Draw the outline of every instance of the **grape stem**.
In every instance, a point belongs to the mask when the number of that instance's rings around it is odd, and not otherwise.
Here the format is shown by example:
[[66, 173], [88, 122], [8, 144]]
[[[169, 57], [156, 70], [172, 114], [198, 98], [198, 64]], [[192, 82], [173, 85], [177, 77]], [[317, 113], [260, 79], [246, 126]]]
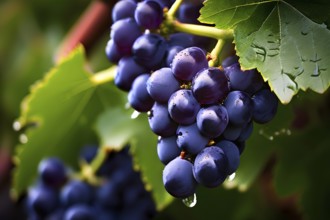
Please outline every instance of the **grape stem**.
[[219, 56], [221, 52], [224, 45], [225, 45], [225, 41], [221, 39], [220, 38], [217, 42], [217, 43], [213, 49], [210, 54], [211, 60], [209, 62], [209, 66], [212, 67], [218, 66], [220, 64], [219, 61]]
[[113, 81], [115, 77], [116, 71], [116, 66], [111, 66], [110, 68], [106, 69], [95, 74], [90, 78], [91, 82], [95, 85], [99, 85]]
[[233, 38], [233, 30], [230, 29], [226, 30], [219, 29], [214, 27], [202, 25], [190, 24], [182, 23], [176, 20], [172, 22], [172, 24], [175, 30], [181, 32], [183, 32], [195, 35], [213, 38], [218, 40], [222, 39], [223, 40], [232, 40]]
[[184, 0], [176, 0], [171, 7], [167, 13], [168, 18], [173, 19], [175, 16], [176, 11], [178, 10], [183, 1]]

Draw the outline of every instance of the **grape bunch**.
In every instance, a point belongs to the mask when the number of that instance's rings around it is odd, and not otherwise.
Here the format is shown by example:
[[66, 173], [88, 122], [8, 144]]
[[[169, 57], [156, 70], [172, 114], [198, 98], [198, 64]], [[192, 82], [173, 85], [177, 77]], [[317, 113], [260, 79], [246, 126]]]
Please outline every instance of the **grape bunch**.
[[[150, 194], [145, 189], [138, 172], [134, 171], [132, 167], [132, 160], [126, 148], [121, 151], [108, 154], [106, 159], [98, 171], [97, 175], [99, 182], [92, 184], [85, 180], [72, 177], [72, 170], [66, 167], [62, 161], [56, 157], [50, 157], [43, 160], [39, 163], [38, 170], [38, 182], [28, 189], [26, 201], [26, 209], [29, 220], [37, 220], [41, 219], [50, 220], [118, 220], [134, 219], [143, 220], [150, 219], [155, 216], [156, 212], [155, 206]], [[87, 163], [91, 163], [97, 152], [97, 146], [85, 146], [82, 150], [80, 159]]]
[[[138, 3], [127, 0], [121, 0], [115, 6], [112, 12], [112, 18], [114, 22], [111, 28], [110, 39], [106, 47], [106, 54], [110, 61], [118, 64], [117, 73], [114, 81], [117, 87], [122, 90], [128, 92], [128, 101], [131, 107], [139, 112], [147, 112], [150, 129], [158, 136], [157, 153], [160, 160], [165, 166], [163, 172], [163, 183], [168, 193], [177, 198], [186, 198], [192, 196], [195, 192], [197, 185], [213, 188], [222, 184], [226, 178], [237, 170], [240, 162], [240, 156], [244, 149], [246, 140], [250, 137], [253, 130], [253, 123], [263, 124], [271, 121], [277, 112], [278, 100], [258, 71], [254, 69], [242, 71], [237, 56], [231, 56], [225, 59], [219, 67], [209, 66], [209, 56], [207, 52], [214, 43], [212, 39], [178, 32], [172, 33], [164, 37], [156, 30], [161, 30], [164, 8], [171, 5], [171, 1], [146, 0]], [[201, 4], [183, 2], [176, 15], [178, 21], [196, 24]], [[131, 6], [126, 6], [129, 1]]]

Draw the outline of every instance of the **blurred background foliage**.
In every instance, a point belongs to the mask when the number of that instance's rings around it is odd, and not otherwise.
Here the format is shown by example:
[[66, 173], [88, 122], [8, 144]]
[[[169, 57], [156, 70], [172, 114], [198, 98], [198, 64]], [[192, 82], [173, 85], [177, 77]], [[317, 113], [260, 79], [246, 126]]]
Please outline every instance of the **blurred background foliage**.
[[[197, 206], [190, 209], [184, 206], [180, 200], [176, 200], [161, 212], [155, 219], [211, 219], [218, 218], [234, 220], [243, 219], [330, 219], [330, 207], [328, 200], [330, 193], [330, 173], [328, 169], [330, 165], [330, 148], [329, 123], [330, 101], [329, 93], [322, 95], [307, 93], [301, 93], [288, 105], [280, 108], [279, 113], [271, 124], [266, 126], [255, 126], [252, 138], [248, 141], [236, 179], [232, 183], [228, 182], [225, 186], [214, 189], [199, 188], [197, 192]], [[23, 98], [28, 94], [30, 87], [46, 73], [55, 64], [55, 56], [63, 40], [88, 7], [93, 3], [89, 0], [68, 1], [60, 0], [33, 0], [29, 1], [19, 0], [2, 1], [0, 3], [0, 219], [23, 219], [21, 204], [17, 202], [11, 202], [9, 188], [11, 180], [10, 170], [13, 166], [11, 158], [19, 139], [12, 127], [13, 123], [20, 113], [20, 104]], [[109, 35], [107, 29], [101, 37], [88, 52], [89, 68], [94, 72], [106, 68], [110, 65], [104, 54], [104, 48]]]

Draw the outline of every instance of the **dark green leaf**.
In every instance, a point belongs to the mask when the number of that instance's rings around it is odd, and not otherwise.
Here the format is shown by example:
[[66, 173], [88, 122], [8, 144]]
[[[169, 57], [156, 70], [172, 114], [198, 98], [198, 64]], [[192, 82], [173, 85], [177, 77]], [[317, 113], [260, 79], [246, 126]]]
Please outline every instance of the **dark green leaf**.
[[253, 0], [245, 1], [241, 0], [233, 1], [226, 0], [222, 1], [208, 0], [202, 9], [200, 20], [206, 23], [213, 23], [220, 28], [230, 28], [234, 29], [234, 42], [236, 45], [237, 54], [240, 58], [240, 62], [243, 68], [248, 69], [257, 68], [278, 96], [282, 103], [288, 103], [292, 98], [300, 89], [305, 90], [310, 89], [319, 93], [324, 93], [330, 85], [330, 52], [327, 48], [330, 43], [330, 31], [324, 23], [328, 23], [330, 16], [330, 2], [326, 1], [317, 1], [305, 3], [297, 0], [283, 1], [262, 1]]

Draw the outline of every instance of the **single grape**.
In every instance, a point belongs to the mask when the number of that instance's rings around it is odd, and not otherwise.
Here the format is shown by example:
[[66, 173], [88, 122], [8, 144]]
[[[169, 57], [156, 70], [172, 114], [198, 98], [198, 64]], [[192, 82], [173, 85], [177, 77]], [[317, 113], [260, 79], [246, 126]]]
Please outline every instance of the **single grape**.
[[62, 161], [55, 157], [49, 157], [51, 158], [44, 159], [39, 163], [38, 170], [39, 175], [41, 180], [45, 185], [53, 187], [59, 187], [65, 182], [67, 177], [66, 173], [66, 169]]
[[192, 90], [196, 98], [200, 104], [212, 104], [221, 103], [225, 99], [229, 92], [230, 88], [228, 79], [224, 72], [218, 68], [210, 67], [211, 68], [204, 69], [198, 72], [194, 78], [192, 82]]
[[120, 51], [120, 50], [117, 46], [113, 41], [113, 40], [110, 39], [107, 43], [105, 50], [106, 55], [109, 61], [113, 63], [117, 63], [123, 56]]
[[134, 13], [136, 9], [137, 4], [133, 1], [129, 0], [120, 0], [113, 6], [112, 13], [112, 21], [115, 22], [121, 19], [127, 18], [131, 17], [132, 19], [134, 17]]
[[168, 193], [175, 197], [180, 198], [185, 198], [190, 196], [194, 194], [196, 187], [197, 183], [193, 176], [192, 169], [193, 171], [193, 164], [188, 161], [179, 157], [177, 157], [166, 165], [163, 171], [163, 183]]
[[181, 22], [186, 23], [197, 24], [201, 23], [196, 19], [200, 16], [200, 10], [203, 5], [201, 4], [196, 4], [189, 2], [183, 2], [180, 6], [178, 10], [178, 12], [177, 19]]
[[126, 49], [132, 48], [132, 46], [136, 39], [142, 34], [140, 28], [133, 18], [125, 18], [120, 20], [119, 20], [112, 24], [111, 29], [111, 33], [110, 37], [118, 47], [123, 48], [128, 48]]
[[112, 209], [119, 208], [121, 203], [121, 200], [122, 198], [120, 194], [122, 190], [121, 186], [122, 185], [118, 184], [110, 179], [97, 188], [96, 195], [96, 200], [99, 205], [104, 208], [108, 209]]
[[59, 201], [57, 193], [55, 190], [49, 187], [45, 186], [41, 184], [38, 184], [28, 190], [27, 205], [28, 209], [30, 210], [38, 216], [42, 218], [43, 217], [45, 217], [57, 209], [59, 204]]
[[163, 137], [167, 137], [175, 135], [177, 128], [178, 125], [172, 120], [168, 112], [167, 105], [162, 104], [155, 102], [155, 103], [150, 111], [148, 119], [151, 130], [156, 134]]
[[197, 154], [194, 163], [193, 170], [193, 174], [197, 182], [203, 185], [203, 186], [211, 188], [219, 186], [224, 181], [227, 176], [227, 159], [222, 149], [216, 146], [212, 146], [204, 148], [200, 153]]
[[227, 159], [227, 175], [230, 175], [236, 171], [239, 166], [240, 162], [240, 153], [238, 148], [235, 143], [232, 142], [227, 140], [223, 140], [216, 143], [216, 146], [220, 147], [224, 153]]
[[156, 1], [150, 0], [146, 0], [148, 1], [143, 1], [138, 3], [135, 12], [134, 17], [137, 23], [141, 26], [147, 29], [156, 29], [159, 27], [163, 20], [163, 11], [161, 5]]
[[124, 57], [119, 60], [119, 62], [117, 68], [117, 72], [114, 81], [115, 85], [122, 90], [126, 91], [130, 90], [134, 80], [136, 79], [136, 77], [146, 72], [147, 69], [139, 64], [131, 57]]
[[194, 155], [199, 153], [201, 150], [205, 148], [209, 141], [209, 139], [201, 134], [198, 128], [196, 123], [194, 123], [194, 124], [186, 126], [182, 125], [178, 127], [177, 132], [177, 144], [180, 149], [188, 152], [189, 153]]
[[80, 205], [75, 205], [67, 209], [64, 216], [64, 220], [96, 220], [96, 214], [92, 208], [86, 205], [78, 204]]
[[235, 63], [224, 69], [230, 81], [231, 89], [233, 90], [237, 90], [244, 91], [250, 94], [254, 94], [255, 92], [259, 90], [263, 87], [264, 83], [263, 79], [260, 73], [255, 69], [249, 70], [244, 70], [246, 71], [241, 70], [239, 63]]
[[171, 136], [169, 137], [160, 137], [158, 141], [157, 148], [157, 153], [159, 158], [162, 163], [166, 165], [168, 163], [172, 160], [180, 155], [180, 151], [178, 146], [176, 142], [176, 136]]
[[199, 104], [195, 98], [191, 90], [186, 89], [182, 89], [173, 93], [169, 99], [168, 104], [168, 111], [172, 119], [176, 122], [182, 125], [187, 125], [191, 124], [195, 122], [197, 113], [200, 109], [200, 105]]
[[197, 115], [196, 119], [197, 121], [197, 125], [199, 129], [202, 134], [209, 138], [214, 138], [219, 136], [223, 133], [226, 128], [228, 124], [229, 119], [228, 118], [228, 114], [226, 108], [221, 105], [212, 105], [212, 106], [201, 108]]
[[147, 80], [149, 79], [150, 75], [151, 74], [143, 74], [139, 76], [133, 81], [133, 83], [131, 89], [128, 94], [128, 101], [131, 107], [140, 112], [145, 112], [149, 111], [152, 107], [154, 103], [154, 101], [147, 91]]
[[167, 103], [171, 95], [176, 91], [180, 89], [180, 84], [174, 76], [170, 68], [164, 67], [152, 73], [150, 77], [147, 82], [147, 90], [152, 98], [157, 102], [163, 103]]
[[161, 67], [162, 66], [163, 58], [165, 57], [167, 49], [167, 44], [165, 40], [162, 36], [155, 34], [152, 33], [148, 34], [144, 34], [137, 38], [132, 47], [132, 53], [134, 58], [137, 62], [151, 70], [155, 70]]
[[90, 163], [91, 163], [91, 162], [97, 154], [98, 150], [98, 146], [96, 145], [84, 145], [80, 151], [79, 158], [79, 159], [83, 159], [85, 162]]
[[62, 189], [60, 194], [61, 202], [64, 206], [70, 206], [76, 204], [87, 204], [91, 202], [92, 201], [93, 193], [92, 189], [87, 183], [80, 181], [76, 180], [72, 180], [66, 184]]
[[176, 78], [186, 81], [191, 81], [196, 74], [198, 72], [202, 69], [207, 68], [208, 66], [208, 62], [206, 58], [206, 56], [203, 50], [197, 47], [189, 47], [181, 51], [174, 57], [171, 68]]
[[242, 91], [233, 91], [228, 94], [228, 95], [224, 103], [225, 108], [226, 107], [228, 114], [230, 123], [234, 125], [241, 125], [246, 124], [251, 120], [252, 116], [253, 103], [252, 102], [250, 96], [246, 93]]
[[162, 9], [163, 8], [165, 7], [170, 8], [175, 1], [176, 0], [153, 0], [159, 3]]
[[268, 89], [263, 89], [259, 91], [252, 97], [253, 107], [253, 120], [258, 123], [263, 124], [268, 122], [272, 120], [276, 114], [278, 105], [278, 99], [275, 94]]

